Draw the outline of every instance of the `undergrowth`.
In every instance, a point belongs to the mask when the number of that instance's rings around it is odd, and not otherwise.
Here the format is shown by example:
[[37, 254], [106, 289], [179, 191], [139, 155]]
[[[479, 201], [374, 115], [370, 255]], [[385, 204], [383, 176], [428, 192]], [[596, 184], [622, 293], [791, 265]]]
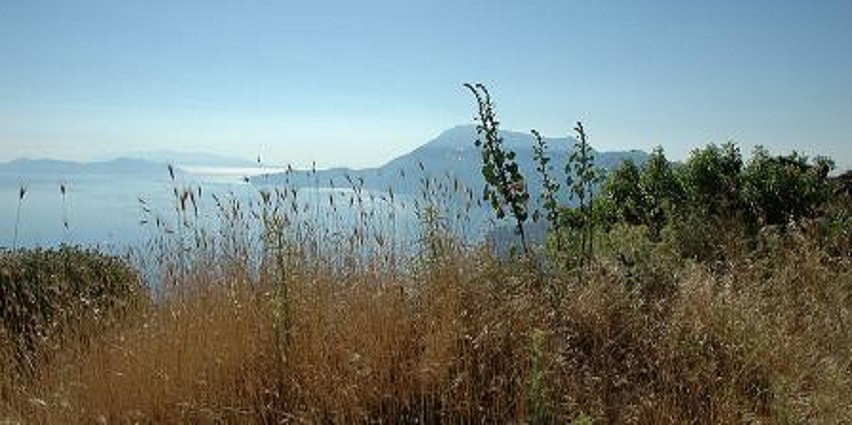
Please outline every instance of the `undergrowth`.
[[[631, 269], [604, 253], [586, 274], [540, 276], [534, 268], [518, 266], [517, 260], [493, 257], [486, 248], [447, 243], [426, 262], [414, 256], [403, 271], [378, 266], [378, 260], [359, 259], [356, 266], [299, 250], [310, 241], [297, 240], [285, 263], [263, 260], [253, 266], [236, 257], [211, 265], [202, 254], [179, 262], [177, 252], [161, 260], [160, 267], [186, 267], [183, 273], [160, 271], [174, 281], [163, 281], [146, 308], [137, 308], [106, 326], [97, 309], [60, 296], [56, 308], [88, 309], [73, 326], [85, 338], [44, 345], [36, 363], [20, 369], [22, 332], [44, 339], [40, 326], [52, 309], [32, 317], [29, 329], [5, 325], [2, 334], [2, 416], [14, 421], [63, 423], [97, 421], [189, 422], [206, 421], [251, 422], [295, 421], [322, 422], [443, 422], [494, 421], [568, 422], [581, 417], [605, 422], [706, 423], [755, 421], [846, 422], [852, 419], [852, 366], [849, 353], [852, 348], [852, 274], [848, 258], [828, 255], [804, 228], [768, 236], [764, 250], [739, 258], [722, 270], [679, 258], [663, 249], [648, 249], [640, 237], [621, 239], [642, 254]], [[23, 270], [20, 255], [5, 254], [4, 271]], [[555, 298], [532, 282], [543, 279], [564, 290]], [[93, 290], [78, 288], [71, 292], [80, 296]]]

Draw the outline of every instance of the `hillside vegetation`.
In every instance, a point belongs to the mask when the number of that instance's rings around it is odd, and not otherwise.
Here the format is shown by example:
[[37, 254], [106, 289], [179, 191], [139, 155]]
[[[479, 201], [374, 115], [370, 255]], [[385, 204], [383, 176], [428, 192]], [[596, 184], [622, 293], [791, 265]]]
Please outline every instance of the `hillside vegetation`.
[[[852, 421], [852, 206], [847, 175], [833, 179], [831, 160], [757, 150], [746, 161], [734, 144], [697, 148], [683, 164], [671, 164], [659, 148], [641, 165], [627, 161], [606, 176], [595, 164], [590, 134], [578, 122], [574, 149], [564, 158], [550, 158], [546, 140], [534, 133], [537, 175], [526, 175], [516, 165], [516, 154], [502, 143], [490, 94], [481, 86], [469, 86], [478, 103], [478, 147], [487, 188], [482, 202], [518, 234], [508, 255], [496, 255], [493, 246], [463, 238], [472, 190], [423, 175], [418, 203], [420, 232], [413, 241], [396, 234], [394, 210], [375, 210], [357, 181], [352, 183], [351, 200], [338, 205], [333, 197], [327, 218], [290, 187], [264, 187], [250, 204], [217, 196], [219, 226], [204, 229], [194, 207], [203, 190], [174, 183], [174, 210], [149, 221], [160, 230], [156, 239], [121, 259], [68, 247], [55, 251], [17, 249], [0, 254], [2, 325], [0, 329], [0, 418], [15, 422], [81, 423], [146, 422], [380, 422], [403, 423], [478, 422], [581, 423], [848, 423]], [[532, 220], [548, 225], [547, 243], [536, 246], [523, 235]], [[551, 173], [553, 163], [561, 164], [562, 174]], [[355, 219], [340, 219], [343, 209]], [[393, 192], [381, 198], [393, 203]]]

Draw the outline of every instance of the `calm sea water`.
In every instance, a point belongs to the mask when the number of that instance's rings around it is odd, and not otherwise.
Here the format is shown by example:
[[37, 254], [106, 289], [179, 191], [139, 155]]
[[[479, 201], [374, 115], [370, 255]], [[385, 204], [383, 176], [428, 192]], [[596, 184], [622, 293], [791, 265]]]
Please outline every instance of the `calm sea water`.
[[[157, 230], [150, 224], [156, 215], [173, 224], [175, 220], [173, 188], [178, 187], [201, 187], [202, 195], [199, 201], [201, 222], [214, 228], [219, 220], [212, 194], [237, 199], [245, 206], [260, 199], [257, 187], [243, 181], [245, 169], [213, 168], [208, 167], [191, 169], [174, 183], [167, 175], [155, 177], [113, 174], [39, 175], [10, 175], [0, 173], [0, 247], [12, 247], [15, 243], [15, 233], [19, 191], [22, 184], [27, 190], [20, 207], [17, 247], [50, 247], [64, 243], [85, 245], [113, 251], [120, 251], [127, 247], [137, 246], [151, 239]], [[306, 216], [328, 217], [330, 195], [335, 198], [341, 214], [340, 219], [344, 224], [355, 219], [352, 210], [345, 207], [353, 194], [341, 189], [302, 189], [300, 193], [300, 209], [308, 210]], [[398, 195], [395, 206], [379, 200], [371, 207], [378, 217], [393, 209], [400, 230], [406, 228], [405, 234], [397, 235], [410, 240], [416, 239], [417, 221], [410, 198]], [[141, 198], [153, 214], [143, 212]], [[66, 184], [66, 196], [62, 197], [59, 186]]]
[[[0, 247], [12, 247], [14, 240], [20, 186], [26, 187], [26, 193], [20, 205], [17, 246], [30, 247], [40, 246], [45, 247], [66, 243], [80, 244], [105, 248], [121, 248], [148, 240], [153, 230], [152, 226], [142, 225], [143, 220], [151, 217], [142, 211], [140, 198], [157, 214], [170, 217], [174, 204], [173, 189], [176, 185], [167, 176], [153, 177], [115, 174], [39, 175], [16, 175], [0, 174]], [[201, 186], [208, 198], [211, 193], [231, 193], [247, 198], [257, 191], [243, 180], [239, 170], [211, 169], [203, 173], [192, 173], [181, 177], [177, 184]], [[67, 187], [64, 199], [59, 188], [63, 183]]]

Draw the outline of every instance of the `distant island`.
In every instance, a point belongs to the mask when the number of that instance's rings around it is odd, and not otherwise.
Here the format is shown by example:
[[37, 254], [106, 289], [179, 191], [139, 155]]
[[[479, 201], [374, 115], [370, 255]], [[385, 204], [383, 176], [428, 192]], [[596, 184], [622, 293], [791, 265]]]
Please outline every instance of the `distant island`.
[[167, 164], [133, 158], [119, 158], [115, 160], [91, 162], [79, 162], [50, 159], [19, 159], [4, 163], [0, 163], [0, 173], [6, 174], [27, 175], [37, 174], [42, 175], [58, 174], [65, 175], [96, 174], [131, 175], [162, 175], [167, 172]]
[[172, 165], [175, 173], [181, 174], [195, 167], [244, 168], [257, 167], [256, 163], [245, 159], [229, 157], [207, 153], [187, 153], [166, 151], [136, 153], [113, 159], [98, 161], [71, 161], [48, 158], [41, 159], [21, 158], [6, 162], [0, 162], [0, 173], [10, 175], [49, 175], [53, 174], [64, 175], [109, 174], [115, 175], [158, 176], [168, 176], [168, 166]]

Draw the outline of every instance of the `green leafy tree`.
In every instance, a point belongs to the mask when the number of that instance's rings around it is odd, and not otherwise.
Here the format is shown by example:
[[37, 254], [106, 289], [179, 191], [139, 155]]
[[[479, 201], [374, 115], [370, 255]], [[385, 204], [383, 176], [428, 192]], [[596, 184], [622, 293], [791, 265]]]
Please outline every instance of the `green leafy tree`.
[[614, 218], [616, 221], [623, 222], [633, 225], [645, 224], [645, 197], [642, 188], [639, 183], [641, 178], [640, 169], [632, 159], [628, 159], [623, 161], [609, 176], [604, 186], [604, 192], [607, 197], [612, 200], [612, 205], [614, 209]]
[[669, 221], [675, 207], [681, 203], [683, 196], [681, 186], [670, 163], [667, 159], [661, 147], [656, 147], [642, 167], [638, 167], [632, 160], [624, 160], [607, 180], [604, 189], [606, 196], [614, 210], [614, 220], [633, 225], [646, 225], [651, 239], [658, 239], [662, 230]]
[[662, 148], [658, 146], [654, 149], [643, 167], [639, 182], [643, 196], [644, 214], [643, 222], [647, 225], [652, 239], [658, 239], [661, 232], [669, 220], [673, 209], [682, 202], [682, 190], [679, 182], [674, 173], [671, 164], [666, 157]]
[[811, 163], [807, 157], [794, 152], [786, 156], [772, 156], [764, 147], [757, 147], [743, 173], [743, 197], [761, 225], [781, 225], [806, 217], [811, 217], [830, 198], [831, 190], [828, 179], [828, 172], [835, 166], [831, 160], [824, 158], [817, 158]]
[[729, 142], [719, 146], [711, 144], [704, 148], [694, 150], [685, 164], [681, 169], [681, 181], [684, 187], [690, 206], [705, 214], [713, 216], [731, 216], [741, 211], [743, 204], [740, 196], [741, 174], [743, 166], [743, 161], [739, 148], [733, 143]]

